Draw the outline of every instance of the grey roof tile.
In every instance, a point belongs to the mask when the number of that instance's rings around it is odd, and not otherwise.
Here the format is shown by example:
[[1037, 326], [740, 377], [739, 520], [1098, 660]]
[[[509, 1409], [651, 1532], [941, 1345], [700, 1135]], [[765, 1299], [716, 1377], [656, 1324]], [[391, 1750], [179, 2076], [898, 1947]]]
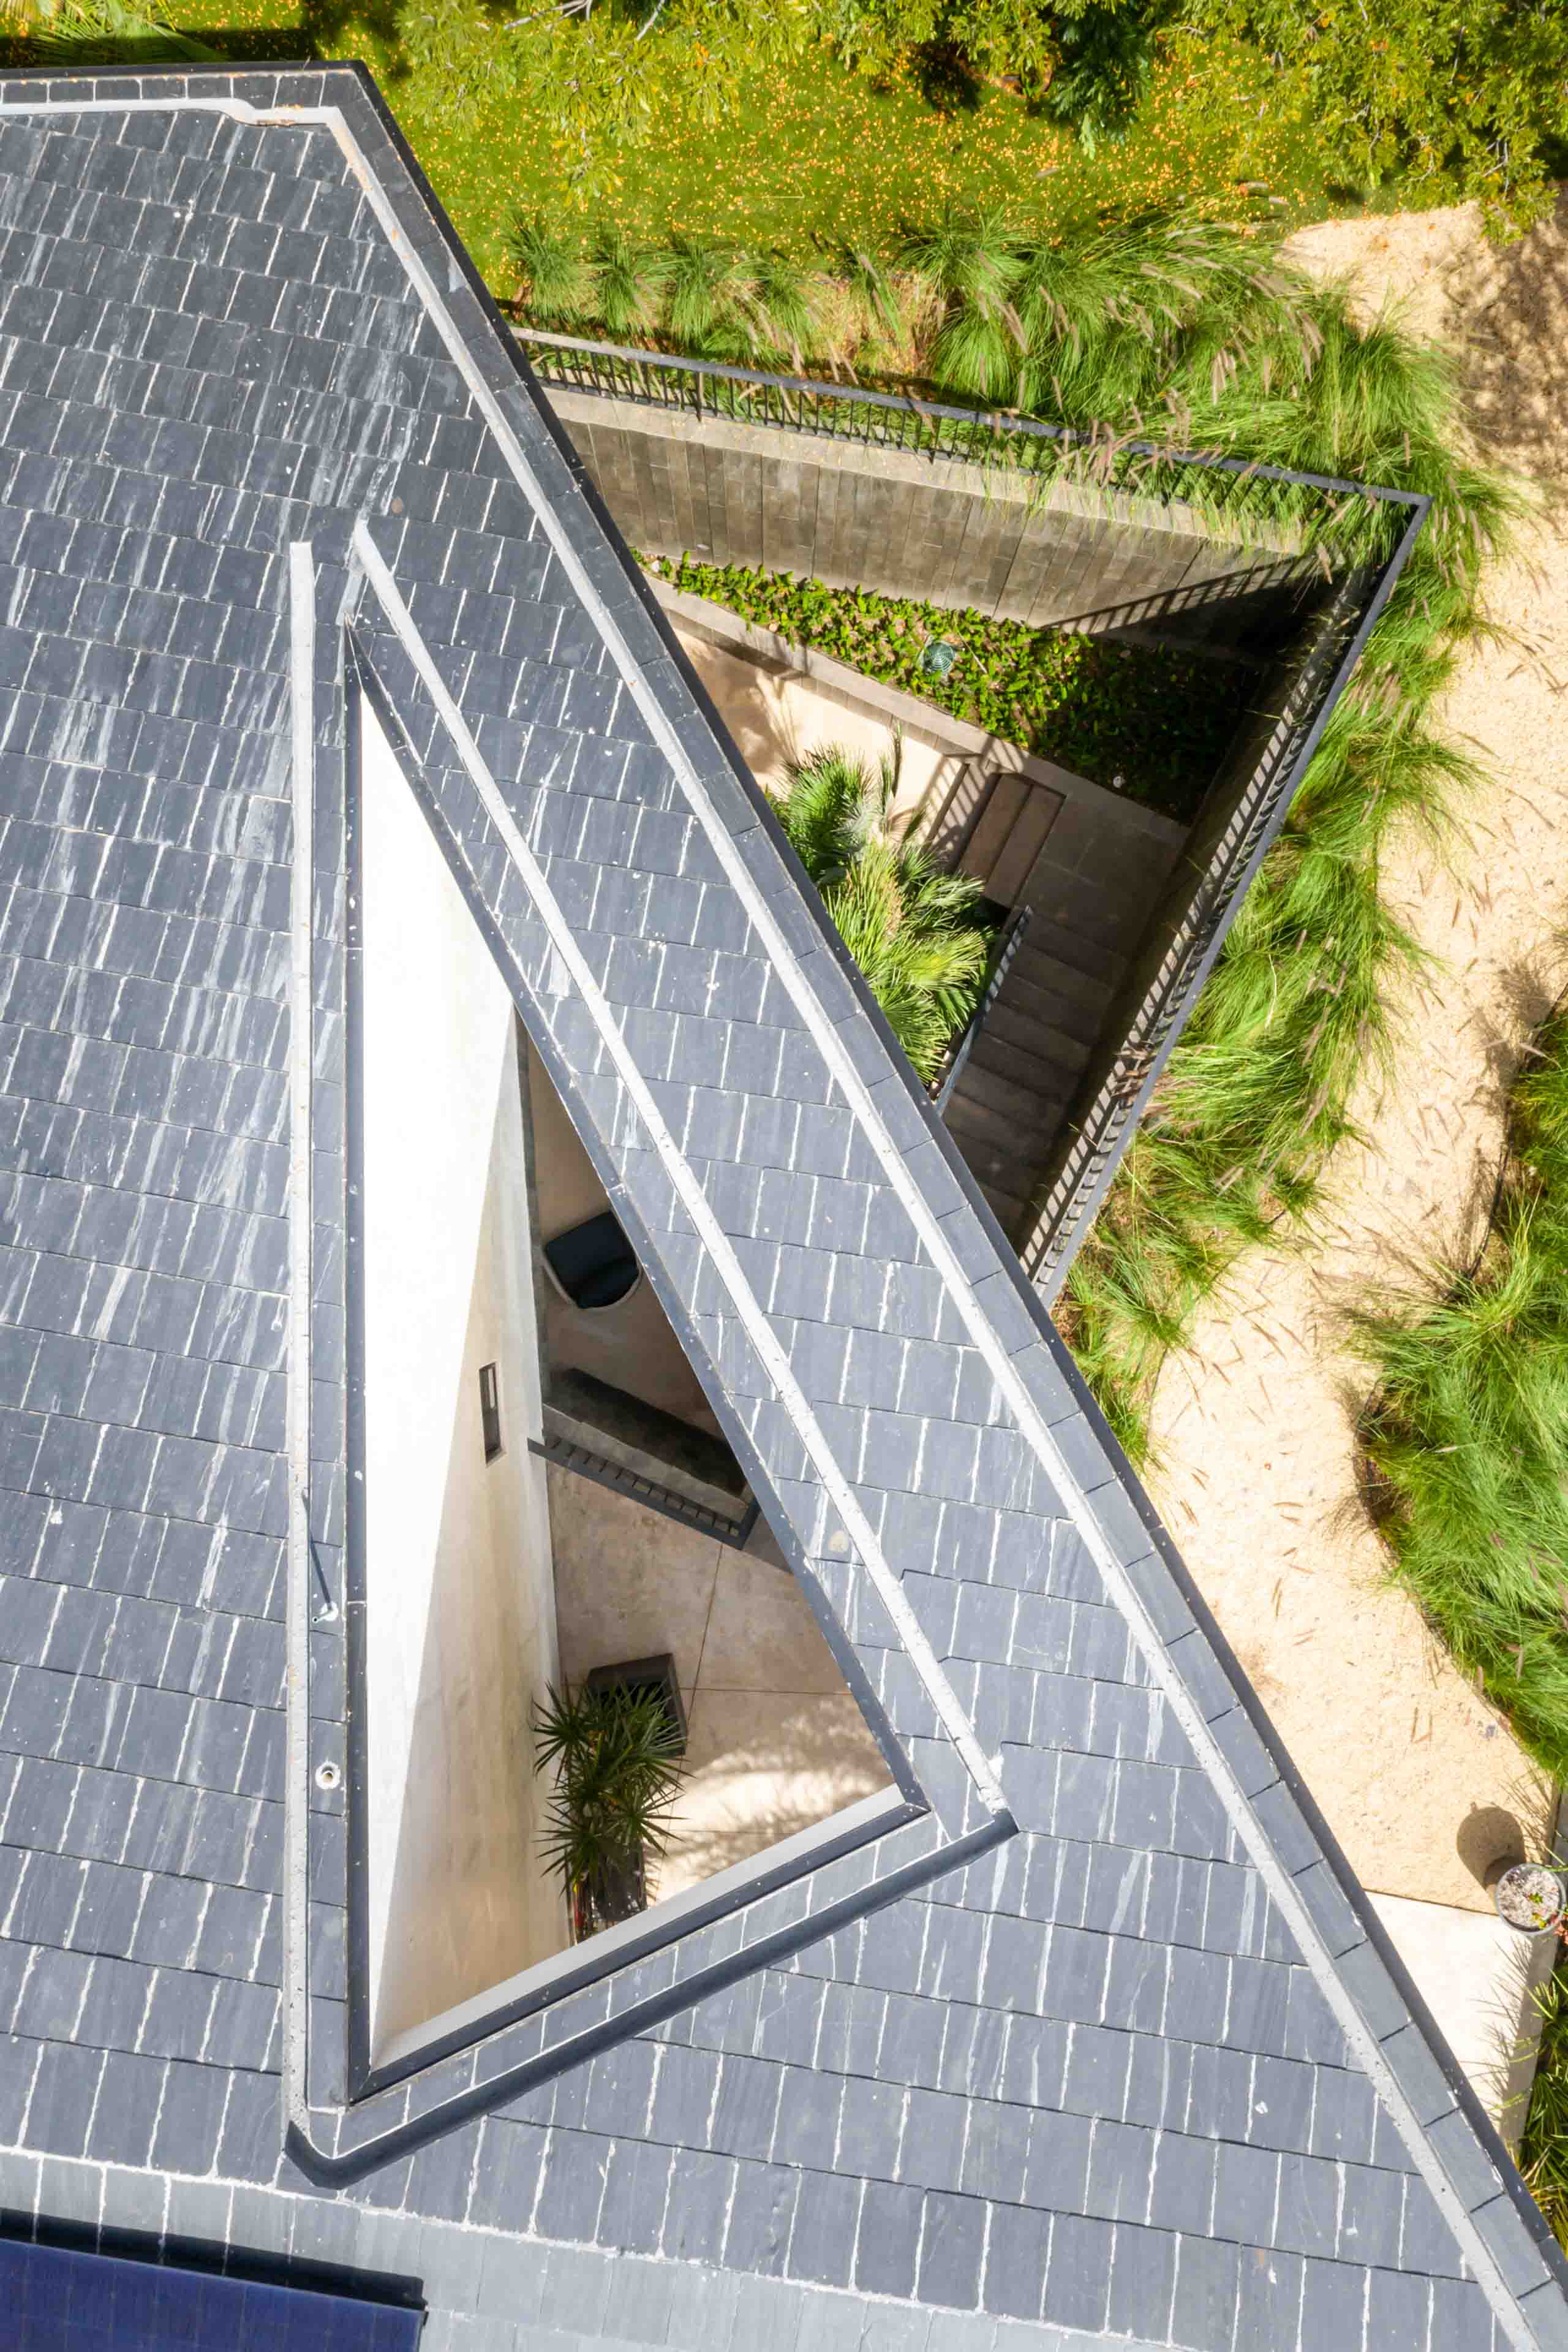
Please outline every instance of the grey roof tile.
[[681, 2147], [674, 2152], [662, 2242], [663, 2252], [679, 2260], [716, 2263], [722, 2258], [725, 2231], [735, 2183], [736, 2168], [732, 2161]]
[[1050, 2215], [1027, 2209], [993, 2206], [990, 2211], [981, 2295], [983, 2308], [999, 2316], [1032, 2319], [1040, 2317], [1054, 2220]]
[[1179, 2239], [1171, 2324], [1171, 2340], [1180, 2346], [1197, 2347], [1231, 2340], [1239, 2307], [1241, 2261], [1237, 2247], [1221, 2242], [1184, 2235]]
[[1113, 2246], [1118, 2234], [1103, 2221], [1058, 2213], [1052, 2223], [1044, 2298], [1044, 2317], [1052, 2323], [1098, 2335], [1105, 2326]]
[[[1521, 2308], [1543, 2352], [1561, 2352], [1568, 2344], [1568, 2318], [1553, 2281], [1527, 2291], [1521, 2301]], [[1434, 2281], [1433, 2352], [1438, 2352], [1439, 2344], [1459, 2343], [1459, 2328], [1468, 2322], [1473, 2329], [1479, 2322], [1479, 2295], [1473, 2288], [1452, 2290], [1445, 2282]], [[1437, 2324], [1439, 2314], [1444, 2315], [1441, 2335]]]
[[1162, 2342], [1167, 2337], [1176, 2273], [1176, 2240], [1161, 2232], [1123, 2227], [1115, 2231], [1105, 2326], [1109, 2332]]

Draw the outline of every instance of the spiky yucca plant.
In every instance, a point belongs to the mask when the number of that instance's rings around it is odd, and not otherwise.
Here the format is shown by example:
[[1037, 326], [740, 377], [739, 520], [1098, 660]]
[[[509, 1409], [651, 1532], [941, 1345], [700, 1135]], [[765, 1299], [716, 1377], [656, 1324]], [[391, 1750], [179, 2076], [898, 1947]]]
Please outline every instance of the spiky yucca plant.
[[827, 286], [822, 275], [780, 252], [770, 251], [756, 257], [753, 283], [741, 306], [754, 332], [758, 348], [765, 357], [784, 362], [798, 373], [804, 369], [806, 350], [816, 340], [821, 321]]
[[552, 1687], [534, 1715], [536, 1769], [555, 1774], [543, 1843], [548, 1866], [562, 1884], [578, 1941], [644, 1908], [646, 1895], [645, 1859], [664, 1853], [669, 1840], [673, 1807], [684, 1773], [676, 1727], [658, 1691], [618, 1687], [574, 1692]]
[[698, 356], [740, 359], [749, 355], [754, 344], [758, 283], [755, 264], [747, 253], [704, 237], [676, 233], [670, 237], [665, 315], [669, 331], [681, 347]]
[[982, 910], [982, 885], [972, 877], [946, 873], [922, 846], [889, 834], [886, 816], [898, 782], [896, 754], [874, 772], [843, 747], [825, 745], [792, 765], [786, 788], [774, 803], [784, 831], [918, 1076], [929, 1085], [936, 1076], [946, 1048], [971, 1014], [985, 980], [992, 928]]

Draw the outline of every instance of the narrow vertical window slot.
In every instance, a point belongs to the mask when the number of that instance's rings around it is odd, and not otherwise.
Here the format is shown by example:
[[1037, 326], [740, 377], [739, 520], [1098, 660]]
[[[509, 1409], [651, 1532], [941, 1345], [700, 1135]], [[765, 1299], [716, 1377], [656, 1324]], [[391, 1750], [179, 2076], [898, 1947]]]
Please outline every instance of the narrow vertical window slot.
[[489, 1463], [499, 1457], [504, 1451], [502, 1433], [497, 1365], [491, 1361], [482, 1366], [479, 1372], [480, 1408], [485, 1462]]

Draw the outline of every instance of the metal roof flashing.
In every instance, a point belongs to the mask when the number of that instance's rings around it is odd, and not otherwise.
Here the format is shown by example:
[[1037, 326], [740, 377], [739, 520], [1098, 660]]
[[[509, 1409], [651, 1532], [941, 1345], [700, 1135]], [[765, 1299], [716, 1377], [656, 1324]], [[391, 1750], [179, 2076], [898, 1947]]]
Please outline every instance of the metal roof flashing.
[[[1210, 2347], [1568, 2344], [1567, 2271], [1026, 1280], [911, 1077], [362, 68], [12, 76], [0, 84], [0, 1995], [11, 2055], [0, 2090], [0, 2184], [46, 2217], [95, 2185], [94, 2225], [135, 2226], [138, 2179], [223, 2233], [340, 2231], [355, 2260], [426, 2273], [436, 2340], [479, 2307], [459, 2257], [512, 2282], [494, 2337], [534, 2309], [581, 2337], [642, 2340], [601, 2257], [647, 2295], [707, 2294], [705, 2346], [755, 2329], [761, 2314], [866, 2310], [937, 2347], [978, 2317], [1043, 2347], [1129, 2338]], [[452, 871], [792, 1565], [903, 1765], [898, 1805], [782, 1875], [765, 1858], [715, 1906], [541, 2004], [521, 1995], [381, 2075], [354, 2062], [348, 2004], [354, 1848], [342, 1784], [355, 1670], [343, 1265], [353, 1243], [344, 1145], [350, 643]], [[795, 1200], [788, 1227], [760, 1206], [779, 1177]]]

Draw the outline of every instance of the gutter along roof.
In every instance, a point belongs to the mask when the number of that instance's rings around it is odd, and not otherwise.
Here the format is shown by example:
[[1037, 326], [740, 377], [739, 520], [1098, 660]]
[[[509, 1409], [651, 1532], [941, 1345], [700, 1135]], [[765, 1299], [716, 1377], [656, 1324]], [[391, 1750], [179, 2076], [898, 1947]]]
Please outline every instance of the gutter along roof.
[[[1562, 2258], [1398, 1967], [945, 1134], [928, 1110], [362, 72], [331, 69], [14, 78], [0, 88], [0, 1563], [1, 2167], [9, 2203], [62, 2221], [173, 2229], [424, 2275], [437, 2334], [479, 2307], [497, 2343], [524, 2316], [595, 2340], [696, 2342], [876, 2322], [894, 2343], [1077, 2343], [1430, 2347], [1568, 2343]], [[344, 1451], [357, 1370], [345, 1318], [344, 1001], [351, 938], [343, 756], [355, 675], [372, 695], [536, 1044], [848, 1675], [888, 1727], [906, 1799], [895, 1825], [799, 1876], [757, 1875], [710, 1917], [393, 2082], [356, 2064], [345, 1999], [354, 1937], [347, 1802], [314, 1776], [353, 1761], [344, 1728], [358, 1626]]]

